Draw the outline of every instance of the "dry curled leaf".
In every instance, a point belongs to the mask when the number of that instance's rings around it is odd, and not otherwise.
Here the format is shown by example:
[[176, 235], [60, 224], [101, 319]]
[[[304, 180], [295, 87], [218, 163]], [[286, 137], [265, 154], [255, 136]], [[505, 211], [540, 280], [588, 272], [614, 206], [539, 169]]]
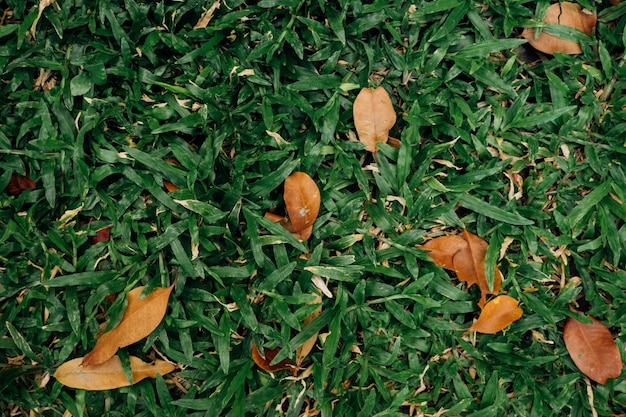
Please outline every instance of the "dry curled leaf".
[[295, 370], [295, 366], [292, 361], [288, 359], [284, 359], [276, 364], [272, 365], [271, 363], [281, 349], [279, 348], [271, 349], [263, 348], [264, 352], [262, 357], [259, 351], [255, 344], [253, 342], [251, 355], [255, 363], [261, 368], [268, 372], [274, 372], [280, 370], [286, 369], [290, 369]]
[[173, 283], [169, 288], [157, 288], [143, 298], [141, 296], [144, 286], [138, 287], [128, 292], [127, 297], [128, 304], [120, 323], [114, 328], [100, 336], [93, 350], [83, 357], [83, 365], [95, 365], [106, 361], [114, 355], [118, 349], [134, 343], [146, 337], [159, 325], [165, 314], [170, 294], [174, 286]]
[[482, 308], [485, 304], [487, 294], [496, 294], [500, 291], [502, 279], [502, 275], [497, 266], [494, 271], [494, 278], [493, 289], [489, 289], [486, 277], [485, 268], [485, 260], [488, 244], [481, 238], [465, 230], [462, 236], [453, 235], [437, 237], [425, 243], [420, 248], [430, 250], [428, 254], [433, 260], [437, 264], [447, 269], [453, 270], [459, 279], [466, 282], [469, 288], [476, 283], [479, 287], [481, 292], [481, 298], [477, 304]]
[[[597, 20], [597, 16], [582, 10], [581, 6], [575, 3], [567, 2], [561, 2], [550, 5], [547, 10], [543, 21], [547, 23], [558, 24], [574, 28], [579, 30], [589, 35], [593, 33]], [[525, 28], [521, 35], [536, 49], [547, 54], [552, 54], [556, 52], [571, 54], [579, 54], [583, 52], [579, 43], [574, 41], [563, 39], [542, 31], [537, 38], [535, 28]]]
[[27, 176], [20, 175], [13, 172], [6, 187], [7, 194], [13, 196], [18, 197], [24, 190], [35, 188], [35, 182]]
[[521, 317], [524, 311], [518, 305], [518, 301], [512, 297], [505, 295], [501, 295], [486, 303], [483, 308], [479, 317], [468, 330], [488, 334], [493, 334], [500, 331]]
[[275, 222], [278, 222], [297, 238], [302, 241], [306, 240], [311, 236], [313, 225], [318, 215], [321, 201], [320, 191], [315, 182], [308, 174], [301, 172], [295, 172], [287, 177], [284, 184], [284, 200], [288, 216], [287, 218], [270, 213], [266, 213], [265, 217]]
[[[96, 365], [83, 365], [83, 358], [77, 358], [64, 363], [59, 366], [54, 376], [61, 384], [72, 388], [90, 390], [103, 390], [114, 389], [131, 385], [124, 372], [120, 358], [116, 355], [104, 362]], [[152, 363], [147, 363], [136, 357], [130, 355], [129, 359], [133, 379], [132, 384], [146, 378], [155, 378], [157, 374], [164, 375], [175, 370], [175, 365], [162, 360], [157, 360]]]
[[366, 146], [366, 150], [372, 152], [377, 152], [377, 142], [387, 143], [389, 136], [389, 131], [396, 122], [396, 114], [390, 98], [386, 90], [381, 86], [374, 88], [363, 88], [357, 96], [354, 102], [353, 109], [353, 115], [355, 127], [360, 141]]
[[593, 323], [589, 324], [582, 323], [573, 318], [569, 317], [566, 321], [563, 332], [563, 336], [566, 347], [573, 361], [580, 370], [591, 379], [604, 385], [609, 378], [615, 378], [620, 375], [623, 366], [619, 351], [613, 337], [607, 327], [595, 318], [589, 317]]
[[[296, 365], [299, 366], [304, 360], [308, 355], [316, 344], [319, 333], [320, 332], [316, 332], [296, 350]], [[322, 310], [322, 298], [321, 294], [313, 293], [315, 299], [307, 304], [319, 304], [319, 307], [306, 317], [303, 321], [302, 330], [312, 321], [321, 314]]]

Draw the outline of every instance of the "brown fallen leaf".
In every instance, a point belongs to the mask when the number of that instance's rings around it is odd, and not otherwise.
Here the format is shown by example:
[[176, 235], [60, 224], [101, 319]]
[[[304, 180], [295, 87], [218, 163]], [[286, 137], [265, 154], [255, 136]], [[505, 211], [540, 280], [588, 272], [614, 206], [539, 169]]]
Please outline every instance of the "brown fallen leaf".
[[488, 334], [493, 334], [500, 331], [521, 317], [524, 311], [518, 305], [518, 301], [512, 297], [505, 295], [500, 295], [486, 303], [483, 308], [479, 317], [468, 330]]
[[[131, 385], [131, 383], [125, 375], [120, 358], [116, 355], [104, 362], [96, 365], [83, 365], [83, 358], [77, 358], [64, 363], [57, 368], [54, 377], [62, 384], [72, 388], [90, 390], [105, 390], [114, 389]], [[130, 356], [130, 365], [133, 378], [132, 384], [146, 378], [155, 378], [157, 374], [164, 375], [175, 370], [175, 365], [162, 360], [157, 360], [152, 363], [147, 363], [136, 357]]]
[[27, 176], [20, 175], [13, 172], [6, 187], [7, 194], [15, 197], [19, 196], [22, 192], [26, 190], [35, 188], [35, 182]]
[[308, 174], [301, 172], [295, 172], [287, 177], [284, 184], [284, 200], [286, 207], [288, 218], [270, 213], [265, 213], [265, 217], [275, 222], [279, 222], [298, 239], [302, 241], [306, 240], [311, 236], [313, 225], [318, 215], [321, 201], [320, 191], [315, 182]]
[[[300, 347], [296, 349], [296, 365], [299, 366], [309, 354], [315, 345], [319, 334], [319, 332], [317, 332], [300, 346]], [[321, 294], [313, 293], [315, 299], [308, 304], [319, 304], [319, 307], [306, 317], [303, 321], [302, 330], [314, 319], [321, 314], [322, 310], [322, 298]]]
[[94, 244], [101, 242], [104, 242], [109, 241], [110, 235], [110, 231], [113, 227], [114, 226], [110, 225], [104, 227], [97, 230], [95, 235], [90, 238], [91, 243]]
[[566, 347], [572, 359], [578, 368], [587, 376], [591, 379], [601, 384], [605, 384], [608, 378], [617, 378], [621, 373], [623, 366], [619, 351], [613, 337], [607, 327], [595, 318], [588, 316], [592, 321], [592, 324], [588, 324], [582, 323], [575, 319], [570, 317], [566, 321], [563, 332], [563, 336]]
[[278, 364], [271, 365], [272, 360], [274, 359], [281, 349], [281, 348], [270, 349], [264, 348], [264, 353], [262, 357], [258, 349], [253, 342], [252, 347], [251, 355], [255, 363], [261, 368], [268, 372], [274, 372], [279, 370], [288, 369], [295, 371], [296, 368], [292, 361], [288, 359], [285, 359], [277, 363]]
[[[574, 28], [579, 30], [591, 36], [597, 21], [597, 15], [583, 11], [580, 5], [570, 2], [561, 2], [550, 5], [547, 10], [543, 21], [547, 23], [558, 24]], [[539, 36], [535, 37], [536, 32], [535, 28], [525, 28], [522, 35], [534, 48], [547, 54], [551, 54], [558, 52], [569, 54], [580, 54], [582, 51], [580, 44], [577, 42], [560, 38], [542, 31]]]
[[503, 277], [498, 267], [495, 268], [493, 289], [490, 290], [487, 282], [485, 270], [485, 258], [488, 245], [483, 239], [465, 230], [462, 236], [455, 235], [438, 237], [431, 240], [420, 247], [431, 251], [428, 254], [433, 260], [437, 264], [447, 269], [454, 271], [459, 279], [467, 283], [468, 288], [475, 284], [479, 286], [481, 293], [481, 297], [477, 305], [482, 308], [485, 304], [487, 294], [497, 294], [500, 290]]
[[159, 325], [165, 314], [170, 294], [174, 287], [174, 283], [168, 288], [156, 288], [144, 298], [140, 298], [144, 287], [138, 287], [128, 292], [127, 296], [128, 304], [120, 323], [114, 328], [99, 337], [93, 350], [88, 353], [83, 359], [82, 365], [95, 365], [106, 361], [114, 355], [118, 349], [134, 343], [146, 337]]
[[216, 0], [202, 15], [198, 21], [194, 26], [193, 29], [199, 29], [206, 28], [213, 17], [214, 13], [220, 6], [222, 0]]
[[[168, 180], [163, 180], [163, 183], [168, 192], [172, 192], [180, 190], [181, 188], [177, 186]], [[180, 166], [180, 164], [177, 159], [173, 158], [166, 158], [165, 161], [174, 165], [179, 166]]]
[[357, 96], [353, 105], [353, 117], [356, 130], [360, 141], [366, 146], [366, 150], [372, 152], [377, 152], [377, 142], [387, 143], [389, 136], [389, 131], [396, 122], [396, 114], [390, 98], [386, 90], [381, 86], [374, 88], [363, 88]]

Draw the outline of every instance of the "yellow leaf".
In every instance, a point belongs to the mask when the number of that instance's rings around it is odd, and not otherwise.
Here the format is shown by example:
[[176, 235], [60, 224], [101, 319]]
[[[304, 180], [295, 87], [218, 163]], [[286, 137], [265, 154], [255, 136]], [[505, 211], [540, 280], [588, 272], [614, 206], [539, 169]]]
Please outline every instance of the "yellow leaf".
[[140, 298], [144, 287], [138, 287], [130, 291], [127, 295], [128, 304], [120, 323], [114, 328], [100, 336], [93, 350], [85, 355], [83, 365], [95, 365], [106, 361], [114, 355], [118, 349], [134, 343], [146, 337], [159, 325], [165, 314], [169, 297], [174, 285], [173, 283], [169, 288], [157, 288], [143, 298]]
[[387, 143], [389, 136], [389, 131], [396, 122], [396, 114], [389, 95], [383, 87], [380, 86], [376, 88], [363, 88], [357, 96], [353, 106], [353, 115], [355, 127], [360, 141], [366, 146], [366, 150], [372, 152], [377, 152], [377, 142]]
[[489, 334], [497, 333], [521, 317], [524, 311], [518, 305], [518, 300], [506, 295], [501, 295], [486, 303], [478, 319], [468, 330]]
[[[83, 358], [77, 358], [66, 362], [59, 366], [54, 376], [58, 381], [64, 385], [72, 388], [90, 390], [105, 390], [118, 388], [131, 385], [131, 383], [125, 376], [121, 361], [118, 356], [115, 356], [102, 363], [95, 365], [83, 365]], [[132, 384], [146, 378], [154, 378], [158, 374], [164, 375], [175, 370], [175, 365], [162, 360], [157, 360], [152, 363], [147, 363], [136, 357], [130, 356], [130, 365], [133, 378]]]

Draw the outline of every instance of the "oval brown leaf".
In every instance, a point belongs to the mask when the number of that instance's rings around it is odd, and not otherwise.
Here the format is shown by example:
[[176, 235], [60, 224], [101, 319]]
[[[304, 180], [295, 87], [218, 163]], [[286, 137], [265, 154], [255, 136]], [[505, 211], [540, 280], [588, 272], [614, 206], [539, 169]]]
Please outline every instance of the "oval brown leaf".
[[564, 327], [563, 336], [566, 347], [573, 361], [580, 370], [591, 379], [604, 385], [609, 378], [615, 378], [620, 375], [623, 366], [618, 348], [610, 332], [606, 326], [593, 317], [589, 317], [593, 323], [589, 324], [582, 323], [571, 317], [567, 319]]
[[168, 288], [156, 288], [144, 298], [140, 298], [144, 287], [138, 287], [128, 292], [127, 296], [128, 304], [120, 323], [114, 328], [100, 336], [93, 350], [86, 355], [83, 360], [83, 365], [95, 365], [106, 361], [114, 355], [118, 349], [134, 343], [146, 337], [159, 325], [165, 314], [170, 294], [174, 286], [174, 283]]
[[389, 96], [386, 90], [381, 86], [374, 88], [363, 88], [357, 96], [353, 106], [353, 115], [355, 127], [360, 141], [366, 146], [366, 150], [372, 152], [377, 151], [377, 143], [380, 142], [386, 143], [389, 137], [389, 131], [396, 122], [396, 114]]
[[270, 349], [264, 348], [264, 353], [262, 357], [258, 349], [253, 342], [252, 347], [251, 355], [255, 363], [261, 368], [268, 372], [274, 372], [280, 370], [286, 369], [290, 369], [294, 370], [295, 367], [292, 361], [288, 359], [284, 359], [276, 364], [272, 365], [271, 363], [281, 349], [280, 348]]
[[467, 248], [467, 242], [463, 236], [455, 235], [451, 235], [449, 236], [442, 236], [434, 238], [423, 245], [419, 248], [430, 250], [427, 255], [433, 259], [434, 263], [446, 269], [454, 270], [453, 259], [458, 252]]
[[313, 226], [319, 212], [321, 198], [319, 189], [313, 179], [307, 174], [303, 172], [295, 172], [287, 177], [284, 184], [284, 199], [288, 215], [292, 233], [302, 231]]
[[[568, 2], [563, 2], [550, 5], [547, 10], [543, 22], [563, 25], [577, 29], [589, 35], [593, 33], [597, 20], [596, 15], [584, 12], [579, 4]], [[535, 28], [525, 28], [522, 35], [535, 49], [548, 54], [552, 54], [558, 52], [569, 54], [578, 54], [582, 53], [581, 45], [577, 42], [563, 39], [547, 33], [543, 31], [535, 38]]]
[[497, 333], [521, 317], [524, 311], [518, 305], [518, 301], [507, 295], [502, 295], [497, 297], [485, 304], [478, 319], [468, 330], [489, 334]]
[[[114, 389], [131, 385], [131, 383], [125, 376], [121, 361], [118, 356], [114, 356], [101, 364], [87, 366], [82, 364], [84, 358], [77, 358], [64, 363], [57, 368], [54, 377], [62, 384], [72, 388], [90, 390], [103, 390]], [[147, 363], [136, 357], [129, 356], [133, 379], [132, 384], [146, 378], [155, 378], [157, 374], [164, 375], [175, 370], [175, 365], [162, 360], [157, 360], [152, 363]]]

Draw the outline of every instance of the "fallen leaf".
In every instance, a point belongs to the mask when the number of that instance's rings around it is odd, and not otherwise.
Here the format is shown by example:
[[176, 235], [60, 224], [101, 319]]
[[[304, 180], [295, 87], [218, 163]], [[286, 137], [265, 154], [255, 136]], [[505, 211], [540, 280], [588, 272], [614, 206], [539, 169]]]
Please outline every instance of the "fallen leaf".
[[428, 254], [436, 264], [450, 270], [454, 271], [459, 279], [467, 283], [468, 288], [475, 284], [479, 286], [481, 293], [481, 298], [477, 304], [482, 308], [485, 304], [487, 294], [496, 294], [500, 291], [502, 279], [502, 275], [499, 269], [495, 267], [493, 288], [491, 291], [487, 283], [485, 268], [485, 258], [488, 245], [483, 239], [465, 230], [462, 236], [455, 235], [438, 237], [431, 240], [420, 246], [420, 248], [430, 250]]
[[563, 336], [566, 347], [572, 359], [578, 368], [587, 376], [598, 383], [605, 384], [608, 378], [615, 378], [620, 375], [623, 366], [619, 351], [613, 337], [607, 327], [595, 318], [587, 316], [592, 320], [593, 324], [588, 324], [582, 323], [575, 319], [570, 317], [566, 321], [563, 332]]
[[252, 345], [252, 350], [251, 354], [254, 361], [259, 367], [268, 372], [274, 372], [280, 370], [286, 369], [290, 369], [294, 370], [295, 366], [291, 360], [285, 359], [277, 363], [278, 364], [271, 365], [272, 360], [274, 359], [281, 349], [281, 348], [270, 349], [264, 348], [264, 353], [262, 357], [258, 349], [254, 343]]
[[265, 217], [275, 222], [279, 222], [284, 227], [298, 239], [302, 241], [306, 240], [311, 236], [313, 225], [318, 215], [320, 206], [321, 198], [319, 190], [315, 182], [308, 174], [301, 172], [295, 172], [286, 178], [284, 185], [284, 200], [286, 207], [288, 218], [270, 213], [265, 213]]
[[37, 24], [41, 17], [45, 8], [56, 2], [56, 0], [40, 0], [39, 3], [38, 9], [38, 13], [36, 17], [31, 25], [29, 32], [33, 39], [35, 39], [36, 31]]
[[13, 172], [6, 187], [7, 194], [15, 197], [19, 196], [22, 192], [26, 190], [35, 188], [35, 182], [27, 176], [20, 175]]
[[[317, 332], [300, 346], [300, 347], [296, 349], [296, 365], [299, 366], [308, 355], [316, 344], [319, 332]], [[306, 317], [303, 321], [302, 330], [314, 319], [321, 314], [322, 310], [322, 298], [321, 294], [313, 293], [315, 299], [307, 304], [319, 304], [319, 307]]]
[[497, 333], [521, 317], [524, 311], [518, 305], [518, 301], [512, 297], [505, 295], [500, 295], [485, 304], [477, 321], [467, 330], [490, 334]]
[[83, 359], [83, 365], [95, 365], [106, 361], [114, 355], [118, 349], [134, 343], [146, 337], [159, 325], [165, 314], [170, 294], [175, 284], [173, 284], [166, 288], [156, 288], [144, 298], [140, 298], [144, 287], [138, 287], [128, 292], [127, 296], [128, 304], [120, 323], [114, 328], [99, 337], [95, 346]]
[[[168, 192], [172, 192], [180, 190], [181, 188], [177, 186], [168, 180], [163, 180], [163, 183]], [[180, 166], [180, 164], [177, 159], [173, 158], [166, 158], [165, 161], [173, 165]]]
[[[579, 30], [589, 35], [593, 33], [597, 20], [597, 15], [583, 11], [579, 4], [568, 2], [553, 3], [548, 7], [543, 21], [547, 23], [558, 24], [574, 28]], [[535, 28], [525, 28], [522, 35], [534, 48], [547, 54], [552, 54], [556, 52], [571, 54], [579, 54], [583, 52], [579, 43], [574, 41], [563, 39], [542, 31], [537, 38]]]
[[97, 230], [95, 236], [92, 236], [90, 240], [92, 244], [95, 244], [101, 242], [109, 241], [110, 235], [110, 230], [114, 226], [110, 225], [108, 226], [107, 226]]
[[[54, 376], [61, 384], [72, 388], [90, 390], [103, 390], [114, 389], [131, 385], [131, 383], [125, 375], [120, 358], [116, 355], [104, 362], [96, 365], [83, 365], [83, 358], [77, 358], [64, 363], [59, 366]], [[157, 374], [164, 375], [175, 370], [175, 365], [162, 360], [157, 360], [152, 363], [147, 363], [136, 357], [130, 356], [130, 365], [133, 378], [132, 384], [146, 378], [155, 378]]]
[[372, 152], [377, 152], [377, 142], [387, 143], [389, 136], [389, 131], [396, 122], [396, 114], [390, 98], [386, 90], [381, 86], [374, 88], [363, 88], [357, 96], [353, 105], [353, 115], [355, 127], [360, 141], [366, 146], [366, 150]]
[[193, 29], [197, 29], [206, 28], [213, 17], [214, 13], [220, 6], [221, 0], [217, 0], [204, 12], [196, 24], [194, 25]]

